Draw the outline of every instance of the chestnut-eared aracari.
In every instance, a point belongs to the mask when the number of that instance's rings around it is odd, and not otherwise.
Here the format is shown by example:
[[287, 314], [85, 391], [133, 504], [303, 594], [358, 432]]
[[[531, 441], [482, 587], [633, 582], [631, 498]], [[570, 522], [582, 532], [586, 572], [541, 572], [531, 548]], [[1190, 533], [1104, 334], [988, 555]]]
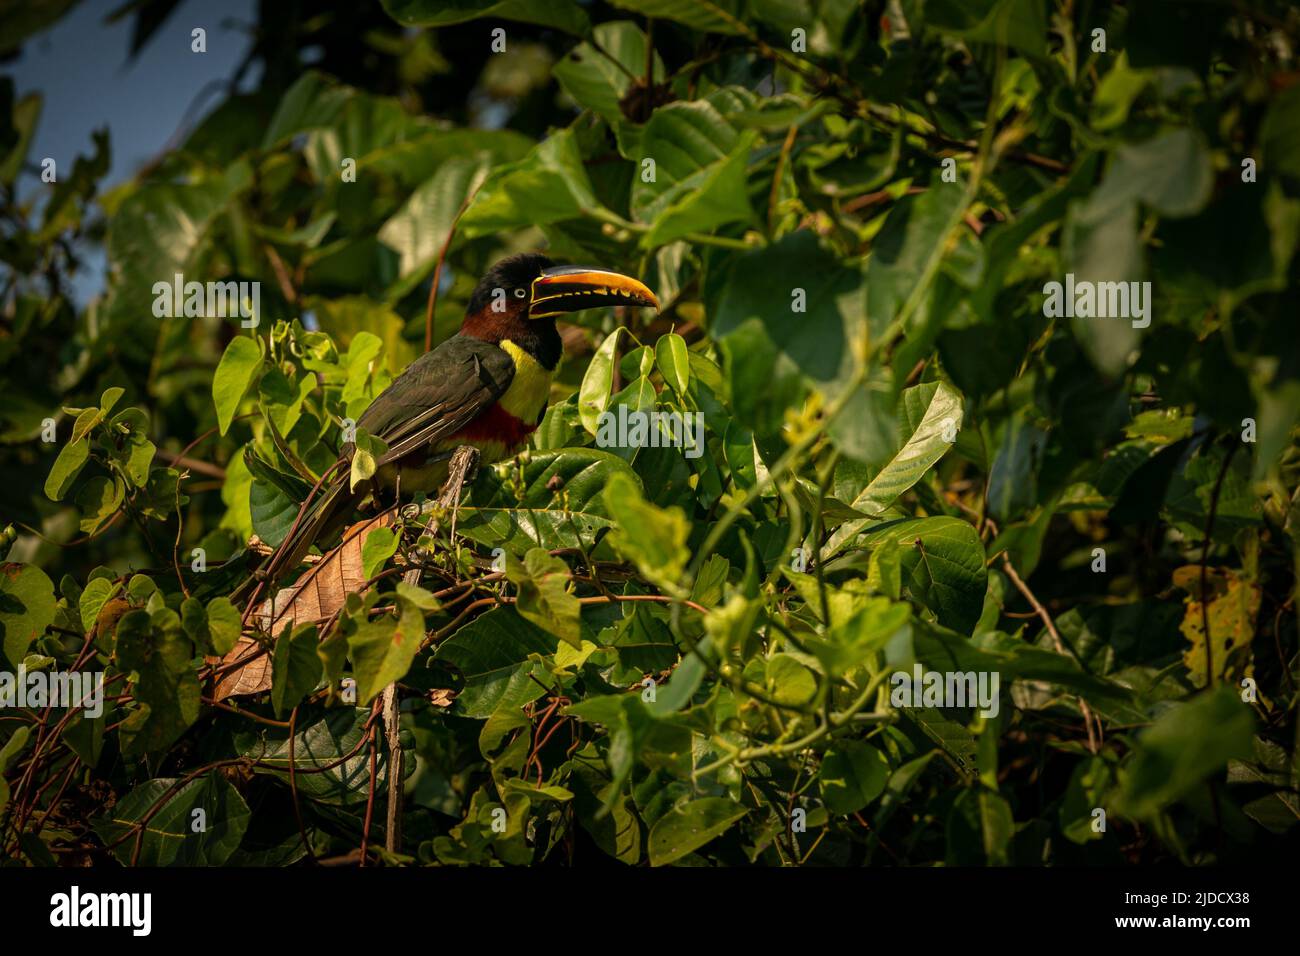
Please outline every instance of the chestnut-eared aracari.
[[[540, 423], [547, 406], [552, 376], [561, 358], [562, 344], [555, 317], [580, 310], [616, 305], [659, 308], [655, 295], [640, 280], [599, 268], [557, 266], [541, 254], [520, 254], [498, 261], [481, 280], [470, 297], [460, 333], [413, 361], [372, 403], [356, 422], [357, 429], [382, 439], [389, 450], [378, 459], [374, 478], [351, 487], [347, 468], [337, 467], [335, 477], [317, 494], [258, 576], [274, 580], [300, 563], [314, 543], [324, 547], [349, 521], [370, 494], [390, 501], [419, 493], [434, 494], [447, 479], [449, 456], [460, 445], [476, 446], [484, 463], [496, 462], [519, 451]], [[343, 445], [340, 466], [351, 458], [351, 443]]]

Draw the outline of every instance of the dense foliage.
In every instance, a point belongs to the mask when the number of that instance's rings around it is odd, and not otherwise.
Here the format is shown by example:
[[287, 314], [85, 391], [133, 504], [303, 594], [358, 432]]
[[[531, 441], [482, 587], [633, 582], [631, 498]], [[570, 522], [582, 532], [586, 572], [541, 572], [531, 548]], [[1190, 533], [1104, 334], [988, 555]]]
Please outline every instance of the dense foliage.
[[[8, 559], [0, 582], [4, 669], [104, 672], [103, 713], [33, 707], [0, 711], [0, 856], [17, 863], [281, 864], [328, 856], [403, 863], [968, 864], [1265, 860], [1296, 848], [1297, 559], [1300, 554], [1300, 349], [1294, 256], [1300, 222], [1300, 12], [1289, 3], [1030, 0], [613, 0], [612, 5], [555, 0], [394, 0], [327, 11], [305, 2], [264, 2], [252, 57], [262, 68], [255, 91], [228, 95], [132, 181], [102, 192], [110, 141], [33, 190], [41, 159], [27, 150], [42, 102], [0, 85], [1, 462]], [[344, 427], [417, 354], [455, 331], [477, 277], [506, 252], [541, 248], [556, 258], [640, 275], [660, 296], [661, 314], [606, 309], [578, 315], [544, 422], [519, 458], [480, 469], [453, 518], [435, 506], [369, 533], [350, 560], [361, 584], [341, 607], [271, 638], [229, 595], [260, 555], [284, 538], [311, 486], [336, 459]], [[596, 446], [601, 413], [619, 407], [703, 414], [704, 448]], [[1000, 707], [893, 705], [891, 675], [914, 669], [999, 676]], [[1096, 317], [1058, 309], [1048, 284], [1150, 282], [1145, 317]], [[398, 682], [405, 778], [400, 847], [385, 836], [391, 754], [381, 720], [385, 686]], [[255, 324], [154, 287], [183, 281], [260, 282]], [[241, 640], [265, 647], [266, 690], [226, 697], [219, 660]], [[98, 245], [110, 264], [106, 291], [81, 308], [69, 280]], [[166, 4], [143, 5], [136, 38], [145, 44]]]

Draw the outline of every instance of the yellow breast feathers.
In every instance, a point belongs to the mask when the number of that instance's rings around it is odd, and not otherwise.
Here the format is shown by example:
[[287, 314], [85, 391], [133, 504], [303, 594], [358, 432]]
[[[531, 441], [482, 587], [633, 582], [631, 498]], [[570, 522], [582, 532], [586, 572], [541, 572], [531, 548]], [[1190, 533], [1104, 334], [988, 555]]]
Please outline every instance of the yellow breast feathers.
[[510, 340], [502, 340], [499, 346], [510, 355], [515, 367], [515, 373], [508, 388], [499, 401], [503, 409], [529, 425], [536, 424], [549, 398], [552, 374], [526, 351]]

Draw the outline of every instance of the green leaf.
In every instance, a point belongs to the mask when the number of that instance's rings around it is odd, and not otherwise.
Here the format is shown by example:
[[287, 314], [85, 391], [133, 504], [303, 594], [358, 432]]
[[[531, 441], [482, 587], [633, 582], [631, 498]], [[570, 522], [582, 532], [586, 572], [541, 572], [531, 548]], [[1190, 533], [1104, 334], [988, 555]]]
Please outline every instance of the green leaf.
[[1209, 152], [1199, 134], [1192, 129], [1178, 128], [1163, 132], [1141, 143], [1126, 144], [1118, 148], [1101, 184], [1088, 201], [1088, 219], [1093, 222], [1119, 213], [1130, 202], [1139, 201], [1165, 216], [1184, 217], [1200, 211], [1210, 197], [1213, 175]]
[[156, 453], [156, 446], [143, 434], [133, 430], [126, 439], [122, 448], [113, 455], [121, 466], [127, 480], [134, 488], [143, 488], [147, 486], [152, 463]]
[[314, 129], [332, 126], [339, 120], [346, 105], [357, 95], [355, 90], [340, 84], [335, 80], [316, 70], [306, 70], [284, 94], [263, 135], [262, 146], [266, 150], [292, 137]]
[[373, 579], [396, 552], [399, 540], [397, 535], [391, 527], [377, 527], [368, 532], [362, 545], [361, 554], [363, 578], [368, 581]]
[[198, 718], [200, 706], [200, 687], [193, 664], [194, 648], [175, 614], [164, 609], [156, 621], [144, 610], [128, 611], [119, 621], [116, 632], [115, 656], [122, 669], [135, 673], [132, 689], [136, 704], [123, 724], [120, 733], [124, 753], [131, 755], [161, 752], [171, 746]]
[[104, 420], [105, 415], [102, 409], [96, 408], [83, 409], [77, 417], [74, 424], [71, 440], [75, 442], [87, 436], [94, 427]]
[[1045, 433], [1028, 422], [1023, 413], [1016, 413], [1000, 429], [999, 449], [990, 471], [987, 499], [989, 512], [1000, 522], [1013, 520], [1038, 504], [1038, 486], [1037, 477], [1046, 437]]
[[94, 578], [88, 582], [83, 590], [79, 600], [79, 613], [83, 630], [88, 633], [95, 626], [102, 608], [117, 592], [122, 585], [108, 578]]
[[1010, 638], [986, 647], [977, 646], [969, 637], [917, 618], [913, 625], [913, 645], [916, 659], [932, 670], [999, 673], [1002, 688], [1015, 679], [1046, 682], [1084, 694], [1094, 703], [1112, 701], [1130, 704], [1134, 693], [1126, 686], [1087, 674], [1071, 656], [1038, 649]]
[[432, 177], [414, 191], [400, 209], [389, 218], [379, 230], [378, 239], [400, 255], [399, 282], [389, 293], [396, 300], [425, 279], [434, 268], [445, 244], [451, 235], [453, 226], [463, 204], [483, 180], [489, 166], [482, 158], [454, 157], [441, 164]]
[[[137, 335], [140, 321], [155, 314], [155, 305], [171, 301], [174, 275], [181, 274], [188, 280], [202, 273], [200, 262], [211, 235], [236, 197], [252, 186], [252, 170], [246, 161], [239, 161], [228, 167], [223, 175], [186, 184], [150, 182], [128, 195], [108, 222], [107, 251], [113, 279], [104, 309], [108, 326], [119, 334], [118, 345], [127, 354], [142, 352], [142, 346], [152, 346], [153, 338]], [[189, 324], [184, 316], [162, 321]], [[167, 289], [154, 291], [160, 283]]]
[[388, 686], [406, 675], [425, 635], [423, 615], [411, 602], [399, 599], [400, 614], [395, 618], [390, 611], [371, 619], [369, 613], [378, 597], [373, 591], [357, 610], [344, 616], [340, 624], [341, 633], [345, 636], [356, 682], [358, 703], [364, 706]]
[[830, 674], [838, 676], [847, 673], [880, 651], [899, 643], [900, 648], [907, 643], [910, 636], [911, 609], [906, 605], [880, 596], [866, 599], [858, 611], [844, 621], [836, 622], [824, 636], [817, 635], [805, 637], [804, 642]]
[[852, 740], [841, 740], [824, 754], [818, 774], [818, 778], [823, 801], [832, 813], [848, 815], [860, 810], [883, 793], [890, 774], [890, 766], [884, 753], [869, 744]]
[[281, 436], [288, 435], [292, 430], [301, 416], [304, 402], [315, 389], [317, 383], [316, 376], [310, 372], [296, 373], [292, 379], [278, 367], [272, 366], [262, 376], [258, 389], [262, 412]]
[[118, 513], [124, 499], [126, 490], [125, 483], [115, 475], [111, 478], [98, 476], [92, 478], [81, 487], [76, 497], [76, 505], [83, 514], [78, 527], [87, 534], [93, 534]]
[[228, 430], [240, 402], [253, 381], [262, 364], [262, 348], [259, 339], [240, 335], [231, 339], [219, 363], [213, 378], [212, 391], [220, 433], [224, 435]]
[[[369, 733], [370, 708], [339, 707], [330, 709], [324, 716], [299, 730], [291, 748], [288, 739], [273, 741], [259, 740], [248, 748], [247, 755], [258, 759], [257, 773], [267, 773], [288, 785], [291, 753], [296, 771], [294, 775], [296, 788], [301, 795], [321, 804], [341, 806], [359, 805], [362, 813], [370, 791], [371, 775], [369, 756], [363, 741]], [[388, 763], [385, 748], [381, 747], [374, 787], [382, 793], [388, 783]], [[407, 761], [406, 766], [410, 769], [414, 761]]]
[[125, 392], [125, 389], [118, 387], [111, 387], [102, 392], [100, 403], [100, 411], [107, 415]]
[[242, 620], [240, 612], [227, 597], [219, 596], [210, 601], [206, 609], [208, 632], [214, 654], [223, 656], [233, 650], [242, 632]]
[[694, 231], [705, 231], [726, 223], [750, 219], [752, 214], [746, 187], [746, 164], [757, 135], [753, 132], [739, 133], [708, 100], [672, 103], [656, 110], [644, 127], [640, 148], [641, 156], [654, 161], [653, 178], [644, 164], [632, 185], [631, 210], [637, 219], [652, 226], [640, 242], [645, 249], [661, 245]]
[[798, 394], [799, 382], [806, 382], [833, 397], [847, 385], [864, 353], [864, 287], [860, 271], [846, 265], [819, 245], [817, 238], [810, 230], [799, 230], [765, 248], [734, 256], [710, 331], [723, 347], [737, 417], [760, 434], [775, 430]]
[[248, 496], [250, 516], [253, 532], [270, 547], [278, 547], [287, 536], [299, 513], [300, 503], [287, 494], [281, 487], [262, 481], [253, 481], [249, 486]]
[[675, 589], [690, 557], [685, 545], [691, 531], [685, 515], [679, 508], [662, 509], [645, 501], [637, 484], [625, 475], [615, 473], [605, 487], [603, 498], [615, 525], [609, 539], [618, 552], [635, 563], [643, 575], [666, 589]]
[[369, 480], [376, 472], [379, 460], [388, 452], [388, 446], [382, 439], [370, 434], [363, 428], [357, 427], [356, 432], [350, 474], [350, 489], [354, 491], [358, 484]]
[[[852, 508], [867, 515], [879, 516], [907, 490], [917, 483], [925, 474], [953, 445], [945, 435], [955, 435], [962, 422], [964, 413], [961, 395], [945, 383], [933, 382], [919, 385], [905, 391], [900, 402], [899, 423], [901, 429], [910, 429], [910, 435], [902, 447], [853, 500]], [[871, 524], [868, 520], [848, 521], [832, 534], [822, 554], [827, 557], [835, 554], [855, 536]]]
[[[1138, 232], [1138, 209], [1136, 203], [1128, 202], [1115, 209], [1096, 210], [1096, 203], [1073, 205], [1063, 235], [1063, 257], [1076, 283], [1124, 282], [1137, 281], [1142, 277], [1143, 253]], [[1140, 336], [1129, 319], [1075, 316], [1071, 321], [1071, 328], [1098, 369], [1110, 376], [1124, 372]]]
[[1251, 757], [1256, 723], [1249, 705], [1245, 704], [1233, 688], [1221, 685], [1186, 702], [1171, 705], [1151, 727], [1139, 735], [1131, 755], [1121, 768], [1121, 785], [1118, 800], [1123, 813], [1141, 819], [1151, 818], [1189, 792], [1211, 774], [1226, 772], [1228, 760]]
[[867, 271], [867, 309], [871, 337], [883, 337], [917, 287], [917, 277], [925, 275], [934, 257], [943, 253], [947, 236], [964, 211], [964, 194], [959, 184], [941, 184], [917, 196], [904, 196], [890, 212], [873, 243]]
[[768, 696], [782, 705], [792, 707], [808, 707], [816, 696], [817, 682], [813, 673], [793, 656], [788, 654], [778, 653], [766, 661], [766, 684]]
[[706, 4], [695, 0], [611, 0], [614, 6], [658, 19], [671, 20], [700, 31], [729, 34], [742, 33], [742, 22], [735, 0], [710, 0]]
[[515, 607], [520, 616], [562, 639], [575, 648], [581, 648], [580, 620], [581, 606], [577, 598], [568, 588], [570, 577], [569, 568], [561, 558], [550, 555], [544, 548], [532, 548], [526, 554], [522, 564], [510, 554], [506, 555], [506, 577], [519, 588]]
[[533, 678], [533, 666], [522, 666], [512, 670], [504, 690], [479, 735], [479, 751], [485, 757], [491, 761], [503, 738], [513, 732], [529, 726], [529, 721], [521, 708], [547, 693], [545, 689]]
[[483, 183], [474, 200], [461, 219], [460, 230], [467, 238], [530, 225], [539, 226], [577, 217], [599, 206], [586, 172], [573, 131], [566, 129], [552, 134], [520, 161], [497, 168]]
[[315, 689], [322, 676], [322, 662], [317, 653], [319, 639], [315, 624], [306, 624], [293, 629], [292, 633], [282, 633], [276, 641], [272, 663], [272, 680], [271, 701], [278, 717], [288, 713], [301, 702], [304, 697]]
[[[653, 250], [695, 233], [706, 233], [722, 225], [751, 220], [753, 216], [747, 185], [747, 164], [758, 138], [757, 132], [748, 131], [740, 135], [731, 151], [720, 161], [702, 167], [660, 194], [641, 208], [639, 216], [651, 222], [651, 228], [639, 239], [642, 249]], [[642, 140], [642, 151], [646, 153], [656, 149], [662, 154], [673, 155], [673, 145], [649, 142], [647, 137]], [[647, 125], [648, 131], [661, 111]]]
[[1006, 44], [1032, 56], [1045, 55], [1048, 27], [1045, 5], [1038, 0], [930, 0], [924, 8], [926, 25], [972, 41], [993, 44]]
[[685, 339], [675, 333], [670, 332], [661, 336], [655, 343], [656, 363], [665, 381], [681, 399], [685, 399], [690, 381], [689, 368], [689, 354]]
[[[632, 76], [644, 77], [646, 62], [646, 36], [638, 24], [626, 19], [598, 24], [594, 28], [594, 37], [600, 51], [589, 42], [582, 42], [555, 64], [552, 71], [559, 84], [582, 108], [590, 110], [615, 125], [626, 120], [619, 103], [632, 85]], [[657, 51], [654, 55], [654, 73], [656, 82], [662, 82], [665, 67]]]
[[1081, 845], [1102, 838], [1102, 834], [1093, 830], [1093, 810], [1105, 807], [1103, 801], [1113, 781], [1113, 773], [1109, 764], [1100, 757], [1093, 757], [1079, 762], [1074, 769], [1058, 814], [1062, 832], [1070, 841]]
[[534, 546], [551, 549], [593, 546], [597, 534], [615, 524], [603, 497], [604, 488], [619, 474], [634, 482], [638, 480], [629, 465], [617, 456], [596, 449], [580, 448], [529, 454], [522, 465], [519, 484], [487, 468], [481, 469], [480, 476], [459, 508], [458, 533], [493, 548], [500, 547], [519, 557]]
[[44, 492], [51, 500], [59, 501], [66, 495], [71, 485], [89, 458], [89, 442], [83, 437], [64, 446], [57, 457], [45, 482]]
[[491, 715], [504, 695], [512, 675], [526, 663], [531, 654], [546, 656], [554, 653], [557, 644], [554, 637], [523, 618], [511, 606], [490, 610], [459, 630], [437, 648], [434, 659], [454, 665], [465, 678], [465, 686], [457, 700], [457, 708], [467, 716], [481, 719]]
[[874, 549], [895, 542], [899, 547], [903, 583], [914, 598], [933, 611], [942, 625], [968, 634], [979, 620], [987, 587], [987, 572], [983, 545], [974, 527], [961, 519], [945, 517], [906, 520], [886, 525], [868, 535], [867, 544]]
[[590, 30], [586, 12], [572, 0], [450, 0], [381, 0], [385, 11], [399, 23], [405, 26], [434, 27], [449, 25], [487, 17], [513, 20], [553, 27], [575, 35], [584, 35]]
[[588, 363], [579, 391], [578, 407], [580, 419], [584, 428], [592, 435], [597, 434], [600, 416], [609, 406], [614, 373], [616, 365], [615, 360], [619, 339], [626, 331], [619, 328], [605, 338]]
[[655, 822], [649, 834], [648, 847], [651, 866], [660, 866], [672, 863], [703, 846], [724, 832], [748, 812], [746, 808], [728, 799], [717, 797], [704, 797], [675, 807]]
[[211, 772], [176, 789], [145, 823], [145, 815], [179, 782], [179, 778], [154, 779], [138, 786], [118, 802], [109, 813], [93, 822], [94, 831], [108, 844], [118, 840], [143, 822], [144, 829], [137, 858], [135, 835], [129, 836], [112, 849], [120, 864], [152, 867], [167, 866], [222, 866], [239, 846], [251, 817], [249, 807], [236, 789], [219, 772]]
[[0, 644], [8, 661], [14, 668], [21, 665], [31, 645], [55, 621], [56, 601], [53, 584], [43, 570], [32, 565], [5, 563], [0, 566]]

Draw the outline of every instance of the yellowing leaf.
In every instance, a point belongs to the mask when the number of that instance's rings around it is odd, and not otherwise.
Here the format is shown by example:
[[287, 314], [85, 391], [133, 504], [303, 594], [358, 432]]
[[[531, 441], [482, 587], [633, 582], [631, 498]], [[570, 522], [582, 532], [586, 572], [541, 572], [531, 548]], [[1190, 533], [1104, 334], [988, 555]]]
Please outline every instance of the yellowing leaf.
[[1207, 685], [1207, 673], [1205, 624], [1208, 617], [1211, 656], [1210, 665], [1214, 679], [1236, 683], [1253, 673], [1251, 647], [1261, 596], [1259, 587], [1227, 569], [1208, 569], [1206, 577], [1206, 608], [1200, 600], [1200, 566], [1185, 566], [1174, 571], [1174, 583], [1188, 591], [1185, 614], [1180, 629], [1191, 645], [1182, 656], [1191, 678], [1199, 688]]

